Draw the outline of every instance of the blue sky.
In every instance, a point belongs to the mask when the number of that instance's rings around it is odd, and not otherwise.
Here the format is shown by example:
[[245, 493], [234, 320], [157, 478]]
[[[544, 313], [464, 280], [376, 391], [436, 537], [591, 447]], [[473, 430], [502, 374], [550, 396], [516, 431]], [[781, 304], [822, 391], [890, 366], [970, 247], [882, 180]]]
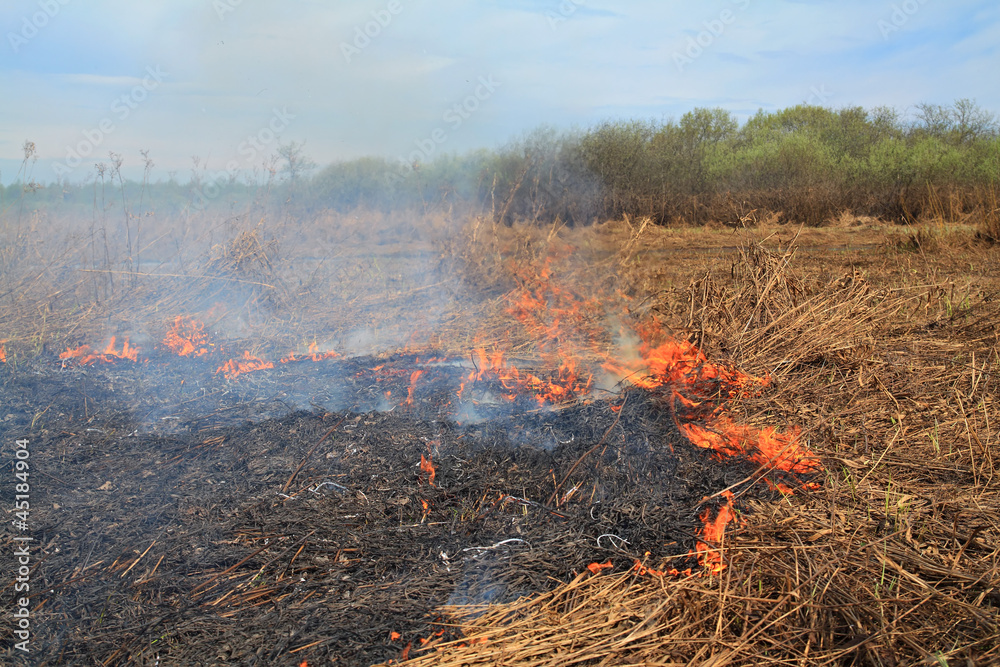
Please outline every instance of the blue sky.
[[949, 103], [967, 96], [993, 112], [1000, 111], [1000, 5], [994, 1], [722, 0], [699, 3], [583, 0], [368, 0], [353, 2], [242, 0], [7, 0], [0, 9], [0, 180], [14, 181], [26, 139], [38, 146], [33, 178], [46, 183], [61, 175], [75, 182], [93, 178], [95, 162], [106, 161], [109, 150], [123, 155], [126, 175], [141, 175], [141, 148], [154, 160], [153, 178], [187, 180], [195, 156], [211, 170], [258, 168], [281, 142], [305, 142], [305, 152], [320, 164], [365, 155], [405, 158], [495, 146], [535, 126], [584, 127], [609, 118], [675, 118], [696, 106], [725, 107], [743, 119], [757, 111], [808, 102], [834, 107], [891, 105], [905, 113], [919, 102]]

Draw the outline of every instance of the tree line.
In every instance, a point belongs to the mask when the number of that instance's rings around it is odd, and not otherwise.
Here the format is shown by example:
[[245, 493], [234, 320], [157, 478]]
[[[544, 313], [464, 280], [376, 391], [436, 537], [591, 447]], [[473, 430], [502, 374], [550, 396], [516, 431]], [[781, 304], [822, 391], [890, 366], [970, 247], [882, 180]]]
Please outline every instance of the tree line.
[[[911, 220], [946, 205], [951, 213], [968, 213], [996, 198], [1000, 169], [1000, 128], [996, 116], [964, 98], [950, 105], [919, 104], [908, 118], [890, 107], [836, 109], [805, 104], [775, 111], [761, 111], [742, 122], [724, 108], [695, 108], [675, 120], [610, 120], [586, 129], [566, 130], [540, 126], [494, 149], [441, 155], [426, 163], [405, 163], [375, 156], [335, 162], [319, 169], [304, 153], [302, 144], [283, 144], [264, 177], [207, 180], [194, 168], [190, 182], [127, 183], [120, 186], [162, 208], [221, 207], [264, 195], [299, 212], [318, 211], [466, 209], [508, 224], [518, 221], [579, 225], [624, 216], [648, 217], [660, 224], [702, 224], [709, 221], [734, 222], [765, 210], [789, 221], [820, 224], [844, 211], [891, 220]], [[30, 186], [35, 201], [89, 202], [111, 184], [95, 179], [87, 185]], [[17, 183], [0, 193], [7, 205], [30, 187]]]

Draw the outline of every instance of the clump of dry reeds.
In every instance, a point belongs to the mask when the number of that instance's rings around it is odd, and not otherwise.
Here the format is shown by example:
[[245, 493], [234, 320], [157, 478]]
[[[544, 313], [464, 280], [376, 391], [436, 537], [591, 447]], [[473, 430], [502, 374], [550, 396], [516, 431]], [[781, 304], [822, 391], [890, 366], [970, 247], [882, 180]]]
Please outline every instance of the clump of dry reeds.
[[773, 251], [754, 241], [741, 246], [738, 258], [733, 265], [730, 289], [719, 292], [702, 291], [717, 301], [701, 303], [705, 318], [697, 324], [702, 331], [708, 326], [717, 333], [719, 346], [738, 364], [749, 369], [771, 373], [805, 364], [817, 364], [834, 357], [843, 362], [856, 363], [868, 353], [883, 326], [893, 318], [902, 304], [896, 300], [888, 301], [886, 292], [873, 288], [859, 272], [851, 271], [824, 283], [808, 285], [790, 270], [795, 246]]
[[272, 312], [281, 308], [287, 300], [287, 291], [282, 284], [273, 263], [278, 243], [273, 239], [265, 240], [262, 228], [258, 227], [241, 230], [229, 241], [212, 247], [205, 268], [205, 275], [222, 279], [228, 289], [239, 295], [239, 299], [247, 309], [263, 308]]

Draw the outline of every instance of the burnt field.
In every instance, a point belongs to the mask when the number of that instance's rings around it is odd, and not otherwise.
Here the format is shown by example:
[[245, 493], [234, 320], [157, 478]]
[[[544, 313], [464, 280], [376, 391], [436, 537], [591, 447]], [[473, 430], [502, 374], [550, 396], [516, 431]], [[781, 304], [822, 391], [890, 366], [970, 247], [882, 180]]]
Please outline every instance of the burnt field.
[[[151, 391], [149, 375], [168, 372], [154, 367], [62, 369], [57, 362], [4, 377], [4, 404], [21, 416], [46, 411], [36, 422], [39, 434], [31, 439], [32, 469], [38, 473], [31, 532], [38, 542], [33, 585], [39, 585], [35, 664], [85, 664], [94, 660], [143, 664], [280, 663], [297, 653], [322, 663], [367, 664], [398, 657], [407, 644], [435, 636], [435, 609], [446, 604], [502, 603], [549, 589], [599, 561], [627, 571], [637, 559], [674, 557], [675, 568], [699, 567], [691, 553], [703, 527], [697, 516], [721, 503], [704, 499], [724, 489], [749, 487], [757, 466], [745, 461], [720, 462], [682, 437], [665, 407], [665, 397], [638, 388], [604, 399], [531, 414], [495, 408], [472, 424], [458, 425], [441, 407], [461, 376], [435, 378], [403, 408], [374, 410], [386, 390], [407, 394], [409, 378], [380, 380], [367, 370], [387, 362], [368, 358], [286, 370], [279, 377], [257, 377], [247, 386], [225, 386], [212, 414], [196, 416], [183, 411], [190, 398]], [[313, 409], [266, 418], [290, 391], [303, 392], [302, 383], [317, 391], [314, 402], [324, 402], [323, 387], [337, 386], [358, 407], [334, 412]], [[213, 375], [199, 379], [195, 364], [161, 379], [212, 387]], [[6, 427], [24, 432], [31, 424], [15, 421]], [[396, 360], [412, 368], [413, 358]]]
[[[148, 250], [145, 268], [101, 269], [71, 244], [45, 262], [39, 249], [7, 265], [0, 387], [4, 482], [0, 496], [10, 518], [3, 533], [5, 600], [14, 600], [17, 538], [30, 537], [31, 664], [593, 664], [754, 664], [795, 661], [822, 664], [912, 664], [929, 658], [988, 664], [997, 656], [998, 500], [996, 479], [997, 249], [966, 231], [931, 228], [910, 234], [869, 226], [796, 232], [782, 227], [735, 237], [730, 230], [665, 230], [637, 220], [573, 230], [497, 226], [481, 221], [346, 220], [234, 226], [222, 239], [181, 230], [163, 245], [191, 247], [184, 256]], [[14, 512], [19, 459], [30, 463], [30, 510], [24, 518]]]

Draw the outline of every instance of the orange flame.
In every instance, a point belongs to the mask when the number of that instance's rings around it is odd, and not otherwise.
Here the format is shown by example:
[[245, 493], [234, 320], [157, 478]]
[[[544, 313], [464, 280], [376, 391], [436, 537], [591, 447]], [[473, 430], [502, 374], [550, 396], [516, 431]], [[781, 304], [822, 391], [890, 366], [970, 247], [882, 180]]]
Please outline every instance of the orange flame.
[[[651, 568], [645, 565], [639, 559], [634, 559], [633, 569], [639, 576], [647, 576], [647, 575], [659, 577], [672, 576], [692, 576], [692, 571], [689, 567], [682, 571], [675, 568], [669, 568], [665, 570], [659, 570]], [[645, 554], [648, 556], [649, 552]]]
[[242, 360], [238, 359], [231, 359], [217, 369], [216, 374], [222, 373], [226, 379], [233, 379], [243, 374], [259, 370], [274, 368], [273, 362], [263, 360], [253, 355], [248, 351], [244, 351]]
[[610, 569], [614, 567], [610, 559], [605, 563], [601, 563], [593, 562], [588, 565], [587, 568], [592, 574], [596, 575], [605, 569]]
[[691, 442], [699, 447], [712, 449], [726, 456], [746, 455], [749, 459], [766, 467], [797, 473], [811, 473], [819, 470], [819, 462], [810, 451], [799, 441], [800, 433], [797, 428], [781, 435], [772, 427], [757, 429], [751, 426], [736, 424], [725, 415], [715, 415], [706, 420], [704, 424], [688, 423], [681, 425], [681, 429]]
[[430, 486], [434, 487], [434, 480], [436, 475], [436, 471], [433, 465], [431, 457], [428, 455], [426, 458], [422, 453], [421, 455], [420, 470], [428, 475], [427, 480]]
[[445, 632], [445, 628], [443, 628], [436, 631], [430, 636], [423, 638], [418, 638], [422, 650], [426, 651], [428, 650], [441, 641], [441, 639]]
[[305, 360], [319, 361], [337, 358], [341, 355], [334, 351], [319, 352], [319, 348], [317, 343], [314, 341], [308, 345], [308, 352], [304, 355], [297, 355], [293, 352], [286, 357], [280, 359], [280, 363], [287, 363]]
[[5, 363], [7, 360], [7, 355], [5, 347], [3, 344], [0, 344], [0, 363]]
[[127, 337], [125, 338], [120, 352], [115, 349], [116, 337], [112, 336], [106, 348], [100, 352], [95, 351], [87, 345], [82, 345], [75, 349], [69, 348], [58, 356], [65, 366], [70, 360], [74, 360], [81, 365], [88, 365], [99, 361], [112, 363], [118, 359], [126, 359], [134, 362], [137, 361], [139, 349], [129, 344]]
[[530, 266], [513, 268], [521, 286], [511, 294], [508, 312], [522, 324], [550, 366], [558, 367], [558, 373], [549, 381], [519, 370], [505, 359], [502, 351], [475, 350], [473, 360], [477, 368], [463, 380], [458, 394], [461, 399], [472, 384], [485, 380], [498, 381], [506, 391], [501, 398], [512, 401], [522, 394], [534, 395], [541, 406], [588, 394], [593, 389], [593, 376], [577, 372], [588, 356], [606, 371], [646, 390], [665, 390], [680, 431], [696, 446], [713, 450], [721, 456], [745, 456], [764, 466], [801, 474], [820, 470], [819, 462], [801, 442], [798, 430], [780, 434], [773, 428], [760, 429], [735, 423], [723, 413], [725, 400], [758, 392], [770, 383], [770, 377], [755, 377], [712, 362], [691, 342], [672, 338], [654, 321], [639, 324], [622, 333], [639, 337], [638, 356], [628, 360], [622, 350], [615, 352], [598, 342], [609, 333], [603, 327], [605, 308], [597, 299], [583, 297], [555, 282], [552, 256], [536, 274], [530, 274]]
[[[518, 267], [514, 269], [522, 286], [510, 298], [511, 304], [506, 311], [523, 325], [529, 336], [537, 342], [542, 356], [547, 365], [559, 369], [551, 380], [544, 380], [529, 374], [521, 374], [514, 366], [493, 364], [491, 369], [509, 388], [534, 393], [540, 405], [559, 402], [589, 393], [593, 385], [593, 374], [580, 374], [577, 369], [587, 347], [595, 348], [602, 332], [604, 305], [597, 300], [582, 297], [551, 280], [553, 257], [549, 257], [536, 277]], [[582, 337], [587, 343], [574, 342]]]
[[474, 361], [478, 370], [471, 371], [461, 385], [458, 394], [460, 399], [469, 385], [486, 380], [495, 380], [508, 392], [501, 395], [505, 400], [514, 401], [521, 394], [533, 395], [540, 405], [553, 404], [575, 397], [588, 394], [592, 385], [592, 375], [583, 380], [576, 371], [575, 361], [567, 358], [562, 361], [554, 377], [549, 381], [529, 373], [523, 373], [515, 366], [507, 362], [502, 351], [497, 351], [491, 354], [482, 348], [474, 350]]
[[166, 333], [162, 342], [164, 346], [180, 356], [192, 356], [199, 357], [208, 353], [208, 340], [202, 322], [194, 318], [179, 315], [175, 319], [172, 328]]
[[410, 376], [410, 381], [408, 389], [408, 395], [405, 404], [408, 405], [413, 405], [413, 396], [416, 386], [417, 381], [424, 372], [423, 370], [414, 370]]
[[[711, 510], [707, 509], [698, 517], [705, 524], [699, 535], [704, 539], [696, 543], [696, 553], [699, 563], [708, 570], [709, 574], [719, 574], [725, 569], [726, 565], [723, 560], [721, 546], [724, 536], [725, 528], [736, 516], [732, 506], [734, 496], [729, 490], [722, 492], [727, 501], [719, 510], [715, 517], [711, 519]], [[720, 544], [718, 548], [710, 545], [709, 543]]]
[[647, 341], [651, 338], [664, 335], [655, 325], [648, 325], [639, 332], [645, 339], [640, 348], [641, 360], [623, 364], [609, 360], [604, 365], [605, 369], [627, 377], [632, 384], [648, 389], [668, 388], [678, 425], [682, 433], [696, 446], [713, 450], [722, 456], [743, 455], [762, 465], [791, 472], [808, 473], [819, 470], [819, 461], [799, 440], [800, 434], [796, 428], [787, 433], [779, 433], [772, 427], [761, 429], [734, 423], [716, 401], [754, 393], [769, 384], [770, 379], [753, 377], [736, 370], [713, 364], [691, 342], [669, 339], [655, 347]]

